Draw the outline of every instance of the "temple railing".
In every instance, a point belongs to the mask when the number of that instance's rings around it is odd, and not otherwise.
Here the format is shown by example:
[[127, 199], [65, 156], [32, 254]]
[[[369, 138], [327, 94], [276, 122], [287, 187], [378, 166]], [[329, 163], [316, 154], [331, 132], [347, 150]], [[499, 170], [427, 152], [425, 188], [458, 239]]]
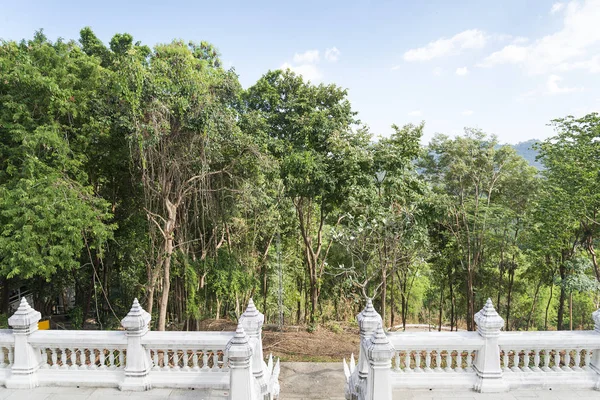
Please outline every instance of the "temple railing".
[[8, 321], [13, 330], [0, 330], [0, 383], [9, 388], [26, 389], [42, 386], [62, 386], [117, 387], [122, 390], [141, 391], [157, 388], [197, 388], [221, 390], [228, 393], [229, 399], [242, 400], [270, 400], [279, 398], [279, 360], [274, 366], [272, 356], [266, 364], [263, 359], [262, 342], [262, 325], [265, 318], [255, 307], [251, 300], [239, 323], [236, 332], [154, 332], [149, 330], [150, 316], [135, 300], [129, 314], [120, 322], [125, 330], [117, 331], [38, 330], [37, 324], [41, 316], [23, 298], [17, 311]]
[[414, 390], [461, 389], [482, 392], [500, 392], [525, 388], [556, 388], [593, 389], [600, 390], [600, 310], [592, 313], [596, 329], [589, 331], [525, 332], [501, 332], [504, 322], [494, 308], [489, 298], [484, 308], [475, 315], [477, 332], [398, 332], [384, 333], [380, 316], [374, 309], [369, 299], [365, 308], [358, 316], [361, 340], [360, 354], [356, 364], [353, 355], [349, 363], [344, 362], [347, 383], [346, 388], [346, 398], [350, 400], [390, 400], [394, 390]]

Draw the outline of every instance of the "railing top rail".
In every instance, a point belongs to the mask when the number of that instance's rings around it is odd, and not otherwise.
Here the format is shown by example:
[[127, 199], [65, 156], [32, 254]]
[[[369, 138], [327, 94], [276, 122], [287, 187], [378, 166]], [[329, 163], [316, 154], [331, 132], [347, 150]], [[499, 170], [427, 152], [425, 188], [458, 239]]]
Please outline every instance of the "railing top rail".
[[465, 331], [463, 332], [392, 332], [387, 334], [390, 341], [396, 350], [411, 349], [428, 349], [432, 350], [439, 349], [465, 349], [479, 349], [483, 344], [483, 338], [476, 332], [469, 332]]
[[3, 345], [13, 345], [14, 343], [14, 338], [13, 333], [11, 329], [0, 329], [0, 344]]
[[40, 346], [44, 345], [51, 346], [84, 347], [98, 346], [111, 347], [126, 347], [128, 342], [124, 331], [97, 331], [75, 330], [66, 330], [62, 331], [52, 330], [45, 330], [43, 331], [37, 331], [31, 334], [29, 338], [29, 342], [34, 345]]
[[142, 344], [146, 346], [157, 346], [172, 349], [179, 349], [190, 348], [188, 349], [202, 348], [214, 350], [217, 349], [224, 349], [228, 343], [235, 334], [235, 332], [217, 332], [195, 331], [150, 331], [142, 339]]
[[587, 348], [600, 346], [600, 333], [593, 331], [524, 331], [520, 332], [501, 332], [498, 341], [500, 347], [507, 348], [513, 346], [524, 346], [541, 349], [558, 347], [561, 348]]

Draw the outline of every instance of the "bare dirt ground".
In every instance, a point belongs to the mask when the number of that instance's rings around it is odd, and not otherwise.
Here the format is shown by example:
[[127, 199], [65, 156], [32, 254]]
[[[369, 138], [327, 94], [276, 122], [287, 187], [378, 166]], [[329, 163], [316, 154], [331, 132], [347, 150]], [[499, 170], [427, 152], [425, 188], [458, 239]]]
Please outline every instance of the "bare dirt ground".
[[[325, 326], [320, 326], [313, 332], [308, 332], [306, 327], [298, 326], [290, 326], [284, 327], [283, 331], [278, 331], [275, 326], [265, 325], [263, 329], [263, 348], [265, 355], [272, 353], [274, 357], [278, 357], [283, 361], [324, 362], [341, 362], [342, 358], [348, 358], [353, 353], [358, 355], [359, 343], [358, 327], [352, 326], [346, 326], [339, 324], [329, 324]], [[236, 326], [234, 322], [226, 320], [204, 320], [199, 329], [204, 330], [220, 331], [225, 330], [229, 331], [235, 330]], [[334, 326], [333, 330], [326, 326]]]

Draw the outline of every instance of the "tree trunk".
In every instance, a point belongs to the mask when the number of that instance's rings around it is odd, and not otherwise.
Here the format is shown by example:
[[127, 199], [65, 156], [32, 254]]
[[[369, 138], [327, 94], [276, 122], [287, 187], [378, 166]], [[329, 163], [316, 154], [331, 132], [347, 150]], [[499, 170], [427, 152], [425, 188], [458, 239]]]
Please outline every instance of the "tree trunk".
[[512, 293], [512, 289], [513, 287], [515, 270], [511, 267], [509, 270], [508, 275], [509, 282], [508, 283], [507, 304], [506, 311], [506, 315], [505, 328], [508, 332], [510, 329], [509, 323], [511, 307]]
[[383, 328], [384, 326], [385, 329], [387, 320], [386, 315], [387, 315], [386, 310], [387, 284], [387, 277], [386, 268], [382, 268], [382, 277], [381, 275], [382, 280], [381, 301], [381, 313]]
[[550, 293], [548, 301], [546, 308], [545, 313], [544, 330], [548, 331], [548, 318], [549, 310], [551, 303], [553, 295], [553, 283], [551, 283], [550, 288]]
[[472, 331], [475, 329], [474, 324], [474, 297], [473, 278], [473, 274], [472, 267], [468, 265], [467, 272], [467, 313], [466, 318], [467, 326], [467, 330]]
[[541, 278], [536, 287], [536, 288], [533, 300], [532, 305], [527, 321], [526, 330], [529, 330], [531, 323], [532, 318], [535, 311], [535, 308], [538, 295], [542, 283], [542, 279]]
[[438, 330], [440, 333], [442, 328], [443, 308], [443, 295], [444, 287], [442, 283], [440, 290], [440, 298], [439, 309], [438, 326]]
[[2, 314], [3, 314], [8, 316], [9, 310], [9, 299], [10, 295], [9, 280], [5, 276], [1, 278], [2, 291], [2, 295], [1, 302], [2, 300], [1, 310]]
[[[566, 298], [566, 293], [564, 288], [561, 284], [558, 312], [557, 319], [557, 330], [563, 330], [564, 311], [564, 307]], [[559, 272], [562, 280], [564, 280], [566, 276], [566, 271], [564, 266], [562, 263], [559, 267]]]
[[163, 289], [159, 307], [159, 313], [158, 330], [162, 331], [166, 330], [166, 323], [167, 309], [169, 297], [170, 285], [170, 275], [171, 261], [174, 245], [173, 247], [175, 225], [177, 212], [177, 206], [170, 202], [169, 198], [165, 198], [165, 204], [168, 214], [168, 218], [165, 223], [164, 233], [165, 245], [164, 243], [163, 277]]

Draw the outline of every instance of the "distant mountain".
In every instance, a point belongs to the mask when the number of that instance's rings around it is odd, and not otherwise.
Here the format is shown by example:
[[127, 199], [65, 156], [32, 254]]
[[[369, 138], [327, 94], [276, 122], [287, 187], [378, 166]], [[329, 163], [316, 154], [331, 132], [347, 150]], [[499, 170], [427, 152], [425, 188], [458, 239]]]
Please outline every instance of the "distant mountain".
[[540, 170], [544, 169], [543, 165], [539, 162], [535, 160], [538, 154], [538, 151], [532, 148], [533, 145], [540, 142], [539, 140], [533, 139], [513, 145], [509, 145], [516, 150], [517, 153], [527, 160], [530, 165], [535, 167]]

